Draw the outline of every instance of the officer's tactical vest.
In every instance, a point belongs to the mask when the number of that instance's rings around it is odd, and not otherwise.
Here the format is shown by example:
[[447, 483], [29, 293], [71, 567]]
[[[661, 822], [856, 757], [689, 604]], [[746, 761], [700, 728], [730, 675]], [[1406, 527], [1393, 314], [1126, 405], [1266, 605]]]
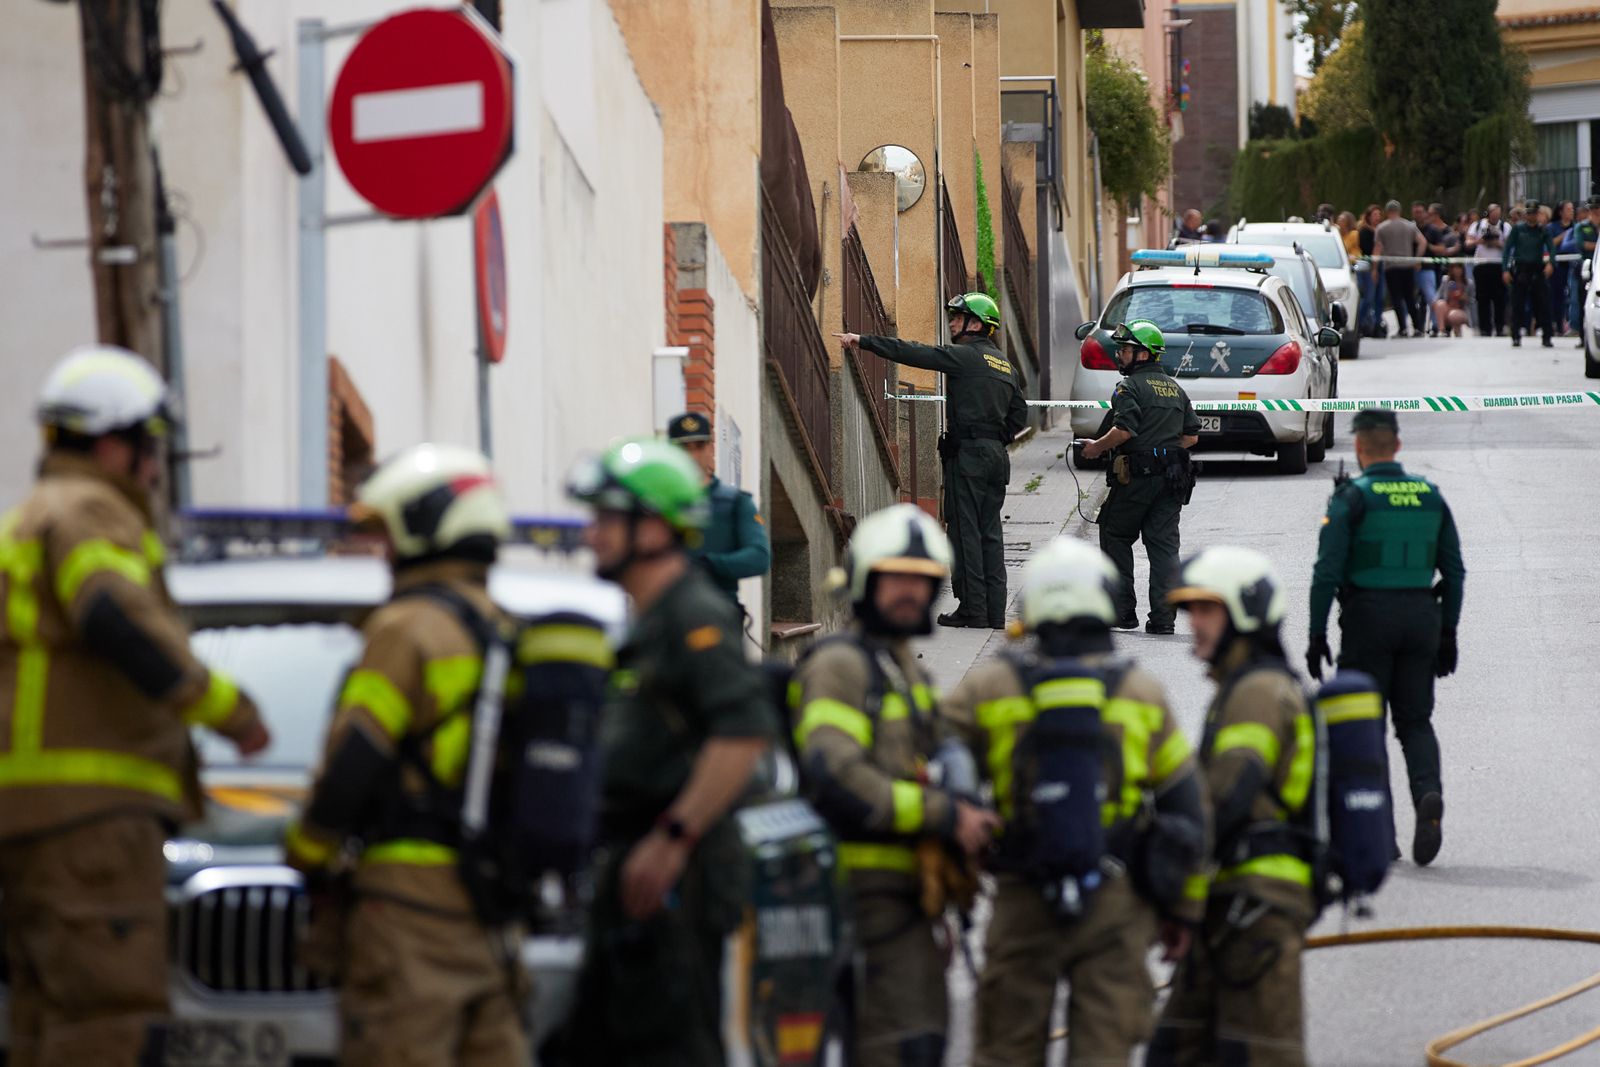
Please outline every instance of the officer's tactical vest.
[[1443, 525], [1444, 503], [1436, 488], [1423, 478], [1403, 473], [1364, 474], [1353, 480], [1345, 491], [1351, 508], [1353, 533], [1347, 575], [1350, 584], [1360, 588], [1391, 589], [1427, 588], [1433, 580], [1439, 535]]
[[[428, 793], [385, 818], [400, 835], [436, 840], [457, 850], [460, 875], [478, 914], [485, 922], [501, 922], [527, 913], [536, 884], [546, 872], [569, 878], [586, 868], [596, 835], [601, 775], [597, 725], [613, 656], [600, 622], [577, 613], [561, 613], [530, 619], [508, 633], [497, 629], [457, 593], [443, 586], [420, 586], [401, 595], [428, 596], [453, 612], [483, 649], [483, 669], [464, 724], [458, 716], [445, 716], [428, 737], [412, 736], [401, 741], [401, 760], [424, 775]], [[428, 740], [466, 749], [460, 783], [441, 782], [422, 752]]]

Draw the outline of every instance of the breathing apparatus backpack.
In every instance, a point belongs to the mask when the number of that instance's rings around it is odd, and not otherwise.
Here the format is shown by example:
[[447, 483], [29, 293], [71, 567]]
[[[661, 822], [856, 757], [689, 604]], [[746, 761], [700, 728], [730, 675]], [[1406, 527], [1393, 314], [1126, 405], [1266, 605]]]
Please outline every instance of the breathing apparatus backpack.
[[1103, 865], [1109, 849], [1101, 813], [1108, 794], [1103, 769], [1113, 744], [1102, 723], [1101, 712], [1108, 693], [1115, 690], [1126, 667], [1096, 668], [1074, 658], [1016, 658], [1011, 660], [1023, 680], [1035, 710], [1034, 718], [1017, 742], [1012, 757], [1014, 819], [1007, 836], [1015, 834], [1024, 873], [1041, 884], [1046, 900], [1060, 918], [1071, 920], [1080, 917], [1104, 879]]
[[1381, 693], [1373, 677], [1359, 671], [1341, 670], [1320, 687], [1312, 704], [1317, 730], [1315, 785], [1311, 799], [1313, 836], [1318, 846], [1313, 858], [1313, 879], [1320, 906], [1340, 901], [1362, 918], [1370, 914], [1368, 898], [1382, 886], [1392, 862], [1393, 827]]
[[457, 592], [442, 586], [423, 586], [408, 594], [425, 596], [452, 610], [484, 652], [481, 680], [472, 700], [468, 754], [461, 784], [453, 787], [439, 781], [422, 755], [422, 737], [402, 746], [401, 758], [422, 773], [429, 786], [426, 804], [440, 835], [457, 850], [459, 874], [481, 921], [498, 924], [530, 913], [540, 879], [548, 873], [566, 880], [586, 869], [596, 837], [601, 778], [598, 724], [612, 655], [601, 622], [579, 613], [554, 613], [521, 621], [508, 630], [494, 625]]

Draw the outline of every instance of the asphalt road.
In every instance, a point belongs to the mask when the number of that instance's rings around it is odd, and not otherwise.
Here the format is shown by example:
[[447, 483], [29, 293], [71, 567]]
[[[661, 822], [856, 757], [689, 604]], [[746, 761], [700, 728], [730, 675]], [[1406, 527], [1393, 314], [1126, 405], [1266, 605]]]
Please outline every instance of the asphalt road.
[[[1444, 851], [1429, 869], [1400, 862], [1377, 899], [1375, 919], [1349, 923], [1330, 913], [1313, 932], [1449, 924], [1515, 924], [1600, 930], [1600, 815], [1594, 802], [1600, 707], [1600, 571], [1589, 556], [1600, 514], [1600, 408], [1574, 410], [1402, 415], [1402, 463], [1439, 484], [1460, 527], [1468, 572], [1460, 671], [1439, 684], [1435, 721], [1443, 750], [1446, 806]], [[1423, 1046], [1433, 1037], [1562, 989], [1600, 969], [1600, 948], [1584, 945], [1467, 941], [1323, 950], [1307, 957], [1305, 995], [1312, 1062], [1337, 1067], [1424, 1064]], [[1213, 455], [1183, 521], [1184, 554], [1212, 544], [1247, 544], [1271, 555], [1291, 593], [1285, 640], [1298, 661], [1306, 644], [1309, 583], [1319, 523], [1340, 457], [1354, 467], [1345, 415], [1328, 460], [1303, 476], [1279, 476], [1265, 458]], [[1475, 338], [1366, 342], [1360, 359], [1341, 366], [1340, 395], [1353, 397], [1583, 390], [1581, 351], [1558, 339], [1556, 350]], [[1095, 534], [1074, 512], [1075, 487], [1061, 455], [1071, 437], [1063, 430], [1044, 433], [1016, 453], [1007, 511], [1008, 562], [1017, 567], [1033, 547], [1058, 531]], [[1474, 1064], [1501, 1064], [1527, 1057], [1591, 1028], [1600, 1016], [1600, 991], [1463, 1045], [1453, 1056]], [[1125, 635], [1120, 646], [1161, 677], [1181, 724], [1196, 737], [1212, 687], [1189, 649], [1181, 615], [1178, 636]], [[945, 687], [1004, 644], [1001, 634], [947, 630], [934, 638], [925, 657]], [[970, 982], [958, 967], [951, 973], [956, 1017], [949, 1063], [967, 1063]], [[1412, 822], [1400, 751], [1391, 739], [1401, 842], [1409, 844]], [[1080, 472], [1088, 512], [1099, 502], [1099, 481]], [[1600, 1065], [1600, 1045], [1560, 1062]], [[1142, 558], [1138, 577], [1143, 617], [1145, 573]]]

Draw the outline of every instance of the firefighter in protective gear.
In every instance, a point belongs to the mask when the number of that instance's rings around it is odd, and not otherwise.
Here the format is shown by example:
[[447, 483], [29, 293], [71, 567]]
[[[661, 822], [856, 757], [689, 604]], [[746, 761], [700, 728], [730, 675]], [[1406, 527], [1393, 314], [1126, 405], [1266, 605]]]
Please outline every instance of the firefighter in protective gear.
[[862, 966], [856, 969], [855, 1028], [857, 1067], [938, 1067], [943, 1061], [948, 1013], [944, 948], [935, 933], [937, 918], [924, 911], [917, 845], [926, 839], [943, 839], [972, 857], [985, 848], [998, 821], [994, 814], [925, 783], [923, 772], [937, 742], [936, 706], [929, 680], [918, 665], [908, 639], [931, 632], [933, 603], [950, 566], [950, 545], [936, 522], [914, 505], [900, 503], [863, 519], [850, 540], [844, 576], [856, 621], [844, 634], [819, 644], [798, 667], [790, 688], [796, 743], [811, 800], [838, 836], [840, 869], [852, 897]]
[[742, 653], [739, 611], [690, 557], [709, 519], [705, 481], [692, 459], [676, 445], [649, 439], [625, 440], [575, 473], [568, 492], [595, 510], [586, 535], [600, 573], [627, 591], [637, 615], [620, 650], [599, 732], [604, 762], [599, 856], [577, 1004], [570, 1030], [573, 1060], [596, 1067], [623, 1064], [668, 1067], [723, 1063], [721, 987], [725, 939], [743, 919], [751, 895], [745, 849], [731, 814], [770, 742], [777, 722], [762, 673]]
[[[526, 987], [518, 956], [520, 933], [515, 924], [486, 923], [476, 912], [456, 863], [461, 811], [443, 801], [462, 786], [484, 658], [478, 639], [444, 596], [466, 605], [492, 627], [507, 622], [487, 593], [488, 571], [510, 530], [508, 510], [485, 457], [465, 448], [425, 443], [402, 452], [379, 467], [359, 489], [350, 517], [383, 538], [394, 575], [393, 597], [366, 620], [364, 653], [340, 693], [324, 756], [301, 819], [289, 828], [285, 843], [289, 862], [305, 873], [316, 903], [334, 912], [317, 917], [339, 930], [341, 1062], [346, 1067], [404, 1064], [491, 1067], [525, 1063], [529, 1055], [522, 1027]], [[333, 877], [350, 865], [347, 899], [335, 902], [325, 895]]]
[[0, 563], [6, 609], [0, 647], [0, 882], [11, 998], [10, 1064], [28, 1067], [45, 1064], [135, 1064], [150, 1030], [168, 1011], [164, 840], [175, 825], [202, 814], [197, 762], [188, 727], [201, 724], [229, 738], [248, 756], [271, 740], [251, 700], [229, 678], [198, 661], [163, 579], [163, 545], [151, 525], [151, 491], [160, 478], [163, 439], [169, 427], [165, 385], [149, 364], [127, 350], [95, 345], [75, 350], [54, 367], [38, 402], [46, 449], [36, 485], [24, 503], [0, 520]]
[[959, 602], [957, 609], [937, 618], [944, 626], [1000, 629], [1005, 626], [1006, 588], [1001, 510], [1010, 473], [1008, 445], [1027, 424], [1027, 409], [1019, 374], [994, 341], [1000, 322], [998, 305], [986, 293], [972, 292], [953, 297], [945, 304], [951, 344], [932, 346], [891, 337], [848, 333], [835, 335], [847, 349], [859, 347], [900, 364], [940, 372], [946, 376], [948, 426], [938, 445], [945, 472], [945, 517], [953, 547], [952, 591]]
[[1204, 922], [1193, 951], [1180, 965], [1146, 1059], [1151, 1067], [1246, 1062], [1253, 1067], [1301, 1067], [1305, 1062], [1300, 970], [1306, 931], [1316, 912], [1304, 833], [1295, 824], [1307, 804], [1314, 773], [1315, 725], [1300, 683], [1287, 664], [1278, 634], [1288, 598], [1267, 557], [1246, 548], [1214, 547], [1186, 560], [1170, 601], [1189, 612], [1195, 655], [1207, 663], [1218, 688], [1207, 714], [1200, 755], [1213, 815], [1215, 872], [1210, 883]]
[[[1068, 1062], [1073, 1065], [1128, 1064], [1135, 1047], [1150, 1038], [1155, 993], [1145, 959], [1159, 932], [1170, 960], [1182, 957], [1202, 916], [1207, 812], [1189, 741], [1176, 726], [1160, 684], [1148, 673], [1114, 657], [1111, 627], [1119, 572], [1104, 554], [1087, 543], [1064, 535], [1044, 546], [1026, 565], [1021, 578], [1022, 629], [1033, 638], [1026, 654], [999, 658], [975, 667], [940, 706], [943, 719], [972, 748], [1007, 822], [991, 864], [998, 882], [978, 992], [974, 1063], [979, 1067], [1045, 1064], [1051, 1013], [1058, 981], [1069, 981]], [[1105, 795], [1099, 814], [1106, 831], [1105, 879], [1078, 918], [1064, 921], [1047, 902], [1027, 857], [1031, 825], [1014, 755], [1026, 748], [1028, 732], [1046, 698], [1030, 689], [1024, 675], [1039, 661], [1076, 661], [1098, 683]]]
[[1180, 555], [1180, 515], [1193, 485], [1189, 451], [1198, 441], [1200, 422], [1183, 387], [1163, 370], [1164, 335], [1153, 321], [1142, 319], [1119, 325], [1113, 333], [1117, 362], [1124, 377], [1113, 390], [1110, 427], [1101, 437], [1084, 443], [1081, 454], [1090, 461], [1111, 450], [1115, 453], [1108, 476], [1111, 491], [1100, 513], [1100, 546], [1120, 571], [1117, 628], [1137, 628], [1133, 543], [1142, 539], [1150, 564], [1148, 633], [1174, 634], [1174, 611], [1165, 598]]

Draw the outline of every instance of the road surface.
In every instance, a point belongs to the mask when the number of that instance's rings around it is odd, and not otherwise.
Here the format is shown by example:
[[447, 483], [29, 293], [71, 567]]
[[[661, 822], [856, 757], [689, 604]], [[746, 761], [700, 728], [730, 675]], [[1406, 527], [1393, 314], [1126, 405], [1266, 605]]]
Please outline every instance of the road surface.
[[[1439, 684], [1435, 722], [1443, 751], [1446, 804], [1443, 851], [1430, 869], [1399, 863], [1376, 901], [1376, 917], [1351, 929], [1449, 924], [1513, 924], [1600, 929], [1600, 805], [1594, 800], [1600, 742], [1600, 569], [1594, 562], [1600, 519], [1600, 405], [1592, 409], [1401, 415], [1402, 463], [1440, 485], [1460, 527], [1468, 573], [1459, 673]], [[1423, 1046], [1433, 1037], [1556, 991], [1600, 970], [1600, 946], [1470, 941], [1325, 950], [1308, 956], [1305, 994], [1311, 1062], [1334, 1067], [1385, 1067], [1424, 1063]], [[1339, 416], [1337, 441], [1327, 461], [1303, 476], [1279, 476], [1265, 458], [1212, 455], [1183, 522], [1184, 555], [1213, 544], [1247, 544], [1271, 555], [1291, 592], [1285, 644], [1303, 671], [1309, 583], [1320, 519], [1340, 457], [1354, 470], [1347, 416]], [[1340, 395], [1361, 397], [1583, 391], [1582, 355], [1568, 339], [1553, 349], [1475, 338], [1365, 342], [1360, 359], [1341, 365]], [[1032, 548], [1057, 532], [1096, 534], [1074, 512], [1075, 487], [1062, 454], [1071, 438], [1064, 429], [1043, 433], [1017, 451], [1006, 509], [1013, 616], [1018, 568]], [[1592, 1027], [1600, 1017], [1600, 991], [1468, 1043], [1453, 1055], [1470, 1063], [1499, 1064], [1530, 1056]], [[1177, 636], [1123, 635], [1119, 646], [1161, 677], [1183, 726], [1196, 738], [1212, 688], [1189, 651], [1182, 615]], [[942, 631], [924, 656], [944, 688], [1004, 645], [1005, 637], [986, 631]], [[955, 1015], [950, 1064], [969, 1063], [970, 980], [958, 966], [951, 977]], [[1412, 819], [1400, 750], [1390, 739], [1401, 841], [1409, 853]], [[1104, 492], [1101, 478], [1079, 471], [1089, 515]], [[1600, 1065], [1600, 1045], [1561, 1062]], [[1336, 932], [1346, 924], [1330, 913], [1314, 932]], [[1142, 557], [1137, 580], [1143, 619], [1145, 572]]]

